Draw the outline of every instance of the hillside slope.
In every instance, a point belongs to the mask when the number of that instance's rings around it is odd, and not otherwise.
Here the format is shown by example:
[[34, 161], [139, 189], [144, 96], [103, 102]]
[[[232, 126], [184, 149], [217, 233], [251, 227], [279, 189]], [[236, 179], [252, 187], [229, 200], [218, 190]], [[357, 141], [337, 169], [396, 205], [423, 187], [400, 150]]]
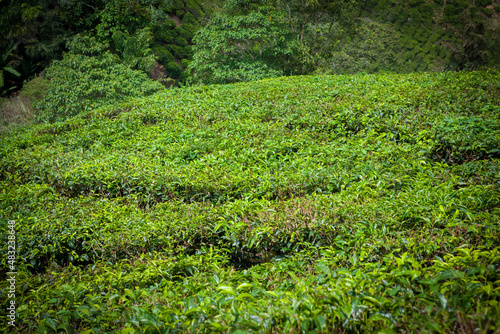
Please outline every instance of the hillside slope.
[[[396, 57], [400, 62], [399, 66], [392, 65], [392, 71], [433, 71], [445, 68], [467, 67], [480, 65], [482, 57], [487, 66], [497, 66], [500, 60], [499, 56], [500, 40], [498, 36], [500, 5], [499, 1], [483, 0], [479, 1], [461, 0], [434, 1], [406, 0], [387, 1], [383, 0], [369, 0], [360, 3], [359, 17], [365, 17], [392, 28], [399, 35], [396, 41], [385, 38], [389, 43], [386, 47], [394, 43], [397, 51]], [[381, 48], [368, 60], [379, 66], [382, 61], [376, 57], [386, 53]], [[382, 35], [386, 31], [379, 29], [379, 34], [373, 33], [367, 37]], [[481, 28], [473, 28], [477, 23], [482, 23]], [[369, 46], [374, 43], [368, 40], [365, 44]], [[476, 53], [485, 52], [480, 56]], [[378, 37], [383, 40], [383, 36]]]
[[391, 75], [291, 77], [240, 84], [173, 89], [149, 97], [82, 114], [63, 123], [33, 126], [0, 137], [1, 313], [7, 309], [8, 274], [7, 240], [8, 220], [15, 221], [17, 253], [15, 262], [16, 278], [17, 332], [58, 331], [91, 333], [120, 332], [170, 333], [175, 332], [373, 332], [379, 330], [403, 332], [468, 332], [500, 328], [500, 148], [500, 73], [485, 72]]

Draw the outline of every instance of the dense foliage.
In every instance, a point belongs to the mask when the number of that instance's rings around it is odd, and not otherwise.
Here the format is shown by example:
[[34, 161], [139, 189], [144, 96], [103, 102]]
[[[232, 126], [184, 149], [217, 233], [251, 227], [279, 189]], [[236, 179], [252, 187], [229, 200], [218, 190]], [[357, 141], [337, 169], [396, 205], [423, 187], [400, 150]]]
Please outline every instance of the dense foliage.
[[[61, 60], [69, 42], [77, 33], [96, 37], [98, 41], [109, 45], [109, 51], [117, 55], [134, 69], [140, 68], [133, 61], [145, 56], [154, 57], [158, 62], [155, 73], [149, 76], [167, 86], [197, 83], [246, 81], [288, 75], [320, 73], [321, 74], [389, 71], [399, 73], [419, 71], [468, 70], [483, 67], [497, 67], [500, 62], [500, 38], [498, 32], [498, 18], [500, 7], [491, 1], [455, 0], [451, 1], [387, 0], [356, 1], [352, 0], [331, 1], [317, 0], [232, 0], [216, 1], [194, 0], [7, 0], [0, 8], [0, 35], [5, 36], [0, 42], [1, 55], [0, 72], [0, 95], [6, 95], [20, 89], [24, 82], [43, 72], [55, 60]], [[141, 50], [151, 50], [153, 53], [141, 54]]]
[[[333, 2], [329, 1], [290, 0], [270, 1], [254, 0], [250, 1], [226, 0], [223, 12], [211, 20], [209, 24], [199, 30], [194, 40], [194, 61], [190, 66], [196, 80], [204, 82], [224, 82], [245, 81], [266, 77], [273, 77], [281, 73], [285, 75], [315, 73], [356, 73], [361, 71], [371, 73], [381, 71], [398, 72], [431, 71], [475, 69], [485, 66], [496, 66], [499, 62], [500, 37], [495, 32], [499, 24], [496, 16], [489, 16], [478, 9], [488, 4], [463, 1], [458, 4], [437, 2], [369, 0], [364, 2], [345, 0]], [[286, 41], [287, 47], [279, 46]], [[272, 50], [270, 55], [265, 51]]]
[[[5, 83], [5, 89], [0, 92], [2, 96], [12, 88], [19, 89], [25, 80], [30, 80], [49, 66], [55, 60], [61, 60], [64, 53], [68, 51], [67, 44], [78, 34], [93, 36], [100, 42], [109, 45], [109, 50], [128, 61], [130, 56], [144, 56], [140, 54], [142, 48], [155, 50], [155, 56], [161, 61], [161, 54], [167, 52], [172, 53], [172, 60], [180, 67], [184, 59], [188, 60], [192, 58], [191, 41], [201, 22], [207, 20], [217, 7], [218, 1], [189, 0], [185, 1], [151, 0], [88, 0], [84, 1], [74, 0], [6, 0], [0, 7], [0, 35], [5, 38], [0, 39], [1, 60], [0, 67], [0, 80], [5, 68], [12, 68], [18, 72], [7, 72]], [[179, 78], [179, 73], [169, 72], [168, 69], [161, 74], [167, 77]], [[132, 46], [140, 47], [134, 55], [130, 53]], [[149, 39], [142, 38], [147, 34], [150, 30], [154, 35]], [[142, 41], [147, 39], [149, 44], [143, 46]], [[166, 62], [161, 64], [168, 67]]]
[[[95, 39], [87, 36], [80, 36], [69, 43], [69, 52], [65, 54], [61, 61], [56, 61], [47, 69], [46, 78], [48, 82], [47, 90], [37, 107], [39, 109], [38, 120], [45, 122], [59, 121], [102, 105], [115, 103], [131, 97], [146, 96], [164, 88], [159, 82], [149, 80], [146, 74], [132, 67], [147, 68], [149, 57], [132, 52], [124, 52], [124, 61], [120, 61], [119, 57], [105, 50], [106, 45], [98, 43]], [[141, 45], [136, 38], [130, 38], [135, 45]], [[122, 48], [127, 49], [126, 42], [121, 42]]]
[[6, 303], [7, 220], [15, 220], [18, 246], [16, 291], [18, 327], [11, 329], [2, 321], [2, 332], [165, 333], [196, 332], [271, 333], [308, 332], [490, 332], [500, 329], [500, 148], [500, 73], [492, 71], [460, 73], [292, 77], [237, 84], [167, 90], [148, 97], [87, 111], [64, 122], [31, 126], [0, 137], [1, 317], [5, 317]]
[[282, 12], [278, 11], [273, 7], [257, 2], [245, 2], [248, 6], [242, 6], [242, 2], [238, 3], [227, 9], [227, 13], [215, 16], [209, 24], [198, 32], [195, 38], [194, 58], [190, 65], [191, 69], [195, 71], [197, 80], [204, 83], [225, 83], [258, 80], [265, 78], [278, 77], [295, 72], [301, 67], [300, 59], [295, 59], [301, 48], [300, 44], [294, 39], [288, 28], [286, 19]]
[[390, 71], [403, 68], [403, 61], [400, 56], [400, 49], [398, 48], [399, 36], [390, 26], [374, 22], [369, 19], [361, 19], [357, 23], [356, 31], [348, 41], [344, 39], [340, 39], [333, 51], [329, 63], [323, 62], [319, 67], [324, 71], [335, 73], [357, 73], [362, 72], [371, 73], [381, 71]]

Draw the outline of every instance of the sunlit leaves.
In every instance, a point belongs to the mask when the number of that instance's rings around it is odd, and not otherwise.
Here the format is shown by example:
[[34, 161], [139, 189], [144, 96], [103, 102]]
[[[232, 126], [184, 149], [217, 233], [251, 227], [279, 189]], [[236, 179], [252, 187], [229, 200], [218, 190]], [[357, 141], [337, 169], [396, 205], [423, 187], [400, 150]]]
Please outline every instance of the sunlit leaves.
[[198, 31], [193, 40], [195, 44], [193, 60], [189, 65], [198, 81], [206, 83], [224, 83], [257, 80], [282, 76], [288, 71], [287, 63], [291, 61], [299, 48], [299, 44], [292, 36], [286, 25], [284, 14], [271, 7], [254, 4], [251, 10], [235, 14], [220, 14], [215, 17], [204, 27]]
[[[500, 204], [499, 180], [500, 166], [495, 150], [498, 128], [498, 72], [472, 72], [431, 74], [317, 77], [293, 77], [232, 85], [202, 86], [165, 91], [148, 97], [88, 111], [64, 122], [28, 127], [1, 138], [0, 155], [0, 230], [5, 231], [7, 219], [16, 219], [19, 246], [19, 318], [25, 330], [114, 332], [234, 332], [277, 333], [300, 332], [379, 332], [383, 333], [429, 331], [491, 331], [499, 326]], [[451, 159], [437, 157], [445, 147]]]

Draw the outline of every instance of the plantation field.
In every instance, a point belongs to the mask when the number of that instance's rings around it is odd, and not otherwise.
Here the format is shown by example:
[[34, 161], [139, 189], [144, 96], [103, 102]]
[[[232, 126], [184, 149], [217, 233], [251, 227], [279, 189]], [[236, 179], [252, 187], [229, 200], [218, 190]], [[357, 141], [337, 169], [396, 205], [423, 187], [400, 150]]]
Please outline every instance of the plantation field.
[[[60, 123], [31, 126], [0, 136], [1, 332], [130, 333], [318, 333], [393, 332], [500, 333], [500, 72], [479, 72], [389, 75], [319, 76], [292, 77], [230, 85], [199, 86], [166, 91], [144, 98], [94, 110]], [[16, 328], [6, 324], [9, 220], [15, 220], [16, 244]]]

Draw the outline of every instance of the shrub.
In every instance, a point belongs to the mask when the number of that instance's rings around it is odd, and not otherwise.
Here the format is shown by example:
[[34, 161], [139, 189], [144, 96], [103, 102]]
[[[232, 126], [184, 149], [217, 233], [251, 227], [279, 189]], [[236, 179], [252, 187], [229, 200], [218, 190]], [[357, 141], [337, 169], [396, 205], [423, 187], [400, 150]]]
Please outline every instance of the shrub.
[[191, 14], [195, 17], [199, 19], [201, 19], [203, 15], [203, 11], [202, 10], [197, 3], [193, 0], [187, 0], [186, 2], [186, 6]]
[[417, 8], [413, 8], [415, 9], [411, 9], [409, 12], [412, 22], [413, 23], [421, 23], [422, 21], [422, 16], [420, 12]]
[[185, 53], [184, 49], [180, 46], [172, 44], [168, 45], [166, 47], [172, 54], [178, 58], [185, 58]]
[[441, 58], [445, 58], [448, 54], [447, 50], [445, 48], [441, 47], [440, 49], [439, 47], [439, 57]]
[[447, 4], [444, 9], [444, 14], [447, 16], [454, 16], [456, 14], [457, 8], [452, 4]]
[[472, 6], [470, 7], [469, 8], [469, 15], [473, 17], [477, 15], [479, 12], [480, 11], [478, 7], [476, 6]]
[[165, 29], [172, 30], [176, 28], [176, 22], [172, 19], [167, 18], [164, 23], [164, 27]]
[[146, 26], [149, 18], [146, 11], [142, 10], [141, 6], [131, 6], [125, 1], [105, 1], [106, 5], [99, 13], [99, 19], [100, 23], [95, 27], [96, 33], [100, 40], [110, 40], [110, 39], [114, 32], [118, 31], [131, 33]]
[[176, 42], [176, 44], [182, 47], [184, 47], [188, 45], [188, 42], [186, 41], [187, 40], [181, 37], [178, 37], [175, 42]]
[[187, 30], [183, 23], [183, 25], [181, 26], [176, 28], [176, 33], [177, 31], [178, 37], [177, 36], [176, 41], [178, 38], [182, 38], [189, 41], [193, 38], [194, 34], [193, 27], [194, 26], [190, 25]]
[[430, 49], [429, 54], [432, 58], [436, 58], [438, 55], [438, 51], [439, 53], [438, 47], [437, 47], [433, 45]]
[[199, 23], [197, 19], [195, 18], [191, 12], [188, 12], [184, 17], [183, 19], [182, 26], [189, 25], [191, 25], [199, 27]]
[[174, 58], [170, 51], [165, 48], [165, 47], [158, 45], [154, 47], [153, 48], [154, 55], [158, 58], [158, 61], [164, 65], [174, 60]]
[[466, 9], [467, 7], [468, 9], [468, 2], [465, 0], [459, 0], [457, 3], [458, 8], [462, 10]]
[[488, 42], [486, 38], [486, 25], [480, 21], [473, 21], [468, 19], [463, 22], [463, 26], [455, 32], [455, 36], [452, 37], [452, 42], [459, 46], [451, 50], [451, 60], [452, 66], [460, 70], [467, 69], [473, 69], [478, 68], [486, 64], [488, 60]]
[[422, 20], [424, 20], [426, 22], [432, 21], [433, 13], [434, 15], [434, 8], [436, 7], [431, 4], [429, 2], [428, 4], [424, 4], [419, 6], [419, 11], [421, 14]]
[[173, 43], [174, 39], [174, 36], [173, 36], [171, 31], [164, 29], [163, 29], [155, 31], [154, 37], [155, 35], [155, 40], [166, 43]]
[[423, 48], [422, 52], [425, 54], [428, 54], [432, 48], [434, 46], [429, 42], [428, 42], [423, 46], [422, 50]]
[[411, 25], [408, 29], [407, 31], [407, 35], [410, 37], [415, 37], [413, 36], [417, 37], [416, 34], [417, 34], [417, 30], [415, 26]]
[[165, 69], [168, 76], [172, 78], [178, 78], [182, 70], [180, 65], [173, 61], [171, 61], [165, 65]]
[[492, 2], [492, 0], [475, 0], [476, 5], [480, 6], [485, 7], [491, 4]]
[[179, 10], [183, 10], [184, 9], [184, 5], [182, 1], [180, 0], [174, 0], [172, 1], [162, 1], [160, 5], [160, 9], [161, 8], [166, 12], [175, 12]]
[[183, 70], [179, 77], [179, 81], [181, 85], [190, 84], [192, 80], [191, 72], [190, 69], [186, 68], [184, 68], [184, 72]]
[[200, 26], [198, 25], [187, 24], [183, 24], [182, 28], [185, 31], [184, 36], [187, 37], [186, 40], [191, 43], [193, 38], [198, 30], [199, 30]]
[[188, 45], [186, 45], [183, 49], [184, 58], [187, 58], [192, 59], [193, 55], [193, 50], [192, 46]]
[[146, 74], [140, 71], [131, 69], [121, 62], [119, 58], [108, 51], [100, 56], [90, 56], [72, 53], [66, 53], [62, 60], [53, 62], [46, 72], [46, 79], [48, 80], [47, 93], [41, 101], [36, 106], [39, 111], [37, 119], [42, 122], [51, 122], [60, 121], [82, 112], [105, 104], [117, 102], [131, 97], [149, 95], [164, 88], [160, 83], [149, 80]]
[[493, 13], [494, 12], [493, 9], [489, 8], [483, 8], [480, 10], [484, 11], [482, 12], [489, 16], [491, 16]]
[[417, 6], [425, 2], [422, 0], [409, 0], [408, 3], [412, 6]]
[[423, 43], [428, 40], [428, 37], [426, 32], [418, 29], [413, 38], [420, 43]]
[[174, 21], [169, 19], [165, 19], [159, 24], [155, 25], [153, 31], [155, 40], [161, 41], [166, 43], [170, 43], [173, 42], [174, 38], [171, 31], [175, 29], [175, 23]]

